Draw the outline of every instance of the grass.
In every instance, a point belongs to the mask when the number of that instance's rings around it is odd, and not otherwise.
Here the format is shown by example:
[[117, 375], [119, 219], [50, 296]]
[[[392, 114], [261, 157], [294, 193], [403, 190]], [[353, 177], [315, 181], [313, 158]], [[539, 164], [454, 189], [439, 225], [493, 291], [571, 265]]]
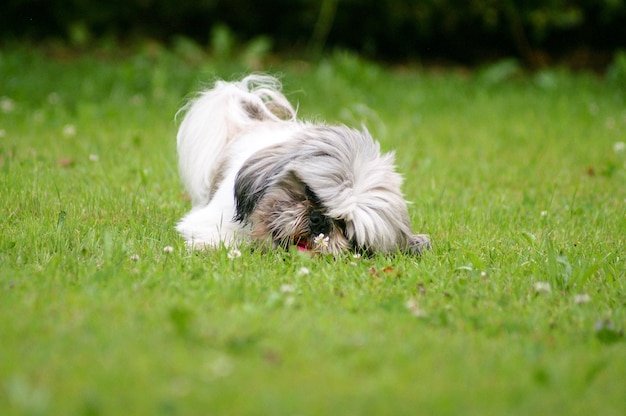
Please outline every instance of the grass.
[[294, 252], [260, 254], [243, 249], [240, 258], [225, 250], [199, 254], [188, 252], [172, 227], [189, 207], [177, 176], [174, 117], [184, 98], [216, 76], [229, 78], [246, 72], [246, 62], [215, 60], [190, 47], [170, 49], [148, 44], [130, 54], [108, 51], [74, 55], [65, 50], [11, 45], [0, 52], [0, 237], [0, 411], [3, 415], [62, 414], [589, 414], [620, 415], [626, 413], [626, 353], [624, 331], [626, 324], [626, 150], [626, 91], [596, 76], [553, 69], [534, 74], [500, 71], [497, 66], [471, 71], [379, 67], [347, 54], [336, 54], [315, 65], [286, 60], [263, 68], [282, 75], [287, 94], [299, 104], [301, 117], [357, 125], [365, 123], [386, 151], [395, 149], [415, 229], [432, 235], [435, 248], [420, 259], [402, 256], [364, 258], [312, 259]]

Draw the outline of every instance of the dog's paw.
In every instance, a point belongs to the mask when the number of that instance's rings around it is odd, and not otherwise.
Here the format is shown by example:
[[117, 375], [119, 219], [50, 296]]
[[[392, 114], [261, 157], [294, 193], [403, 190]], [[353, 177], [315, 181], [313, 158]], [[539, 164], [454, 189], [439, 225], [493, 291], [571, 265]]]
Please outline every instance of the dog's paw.
[[411, 238], [409, 245], [409, 249], [411, 254], [415, 255], [419, 255], [428, 250], [432, 249], [431, 241], [429, 236], [425, 234], [414, 234]]

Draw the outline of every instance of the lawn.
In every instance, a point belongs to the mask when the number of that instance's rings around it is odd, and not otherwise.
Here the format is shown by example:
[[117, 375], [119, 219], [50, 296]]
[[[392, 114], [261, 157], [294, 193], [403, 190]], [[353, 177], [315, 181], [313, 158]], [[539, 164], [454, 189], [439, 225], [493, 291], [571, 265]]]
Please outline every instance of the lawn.
[[[380, 66], [341, 52], [314, 64], [293, 60], [216, 59], [185, 43], [169, 49], [148, 42], [127, 52], [107, 46], [82, 54], [59, 46], [7, 45], [0, 52], [0, 407], [1, 415], [154, 415], [227, 414], [288, 415], [435, 414], [440, 415], [539, 414], [626, 415], [626, 90], [593, 74], [554, 69], [527, 74], [507, 61], [477, 70]], [[434, 249], [420, 258], [402, 255], [365, 257], [313, 258], [298, 252], [218, 251], [191, 254], [173, 229], [190, 204], [178, 179], [175, 150], [176, 112], [193, 92], [217, 77], [231, 79], [246, 73], [248, 65], [280, 75], [289, 98], [298, 103], [301, 118], [367, 126], [386, 152], [394, 149], [415, 231], [431, 234]]]

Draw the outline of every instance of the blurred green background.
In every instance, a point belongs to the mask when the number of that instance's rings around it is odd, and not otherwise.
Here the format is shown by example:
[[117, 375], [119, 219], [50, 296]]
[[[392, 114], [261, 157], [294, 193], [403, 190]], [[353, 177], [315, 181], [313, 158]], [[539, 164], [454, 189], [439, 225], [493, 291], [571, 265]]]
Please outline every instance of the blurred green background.
[[254, 40], [256, 47], [285, 55], [313, 58], [328, 50], [347, 49], [369, 58], [394, 62], [412, 61], [472, 65], [512, 57], [531, 68], [557, 64], [575, 68], [588, 68], [604, 71], [619, 50], [626, 47], [626, 1], [622, 0], [422, 0], [175, 0], [115, 0], [104, 2], [97, 0], [5, 0], [0, 3], [0, 40], [6, 41], [27, 39], [33, 41], [58, 40], [81, 46], [105, 42], [118, 45], [125, 40], [148, 38], [167, 43], [182, 36], [203, 46], [221, 39], [223, 48], [230, 42], [247, 43]]

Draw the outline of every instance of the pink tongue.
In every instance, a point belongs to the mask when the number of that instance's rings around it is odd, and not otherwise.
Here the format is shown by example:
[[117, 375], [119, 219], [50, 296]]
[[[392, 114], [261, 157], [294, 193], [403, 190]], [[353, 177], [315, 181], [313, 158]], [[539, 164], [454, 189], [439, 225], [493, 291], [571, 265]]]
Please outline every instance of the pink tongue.
[[305, 246], [299, 245], [297, 245], [297, 249], [302, 252], [307, 252], [308, 250]]

